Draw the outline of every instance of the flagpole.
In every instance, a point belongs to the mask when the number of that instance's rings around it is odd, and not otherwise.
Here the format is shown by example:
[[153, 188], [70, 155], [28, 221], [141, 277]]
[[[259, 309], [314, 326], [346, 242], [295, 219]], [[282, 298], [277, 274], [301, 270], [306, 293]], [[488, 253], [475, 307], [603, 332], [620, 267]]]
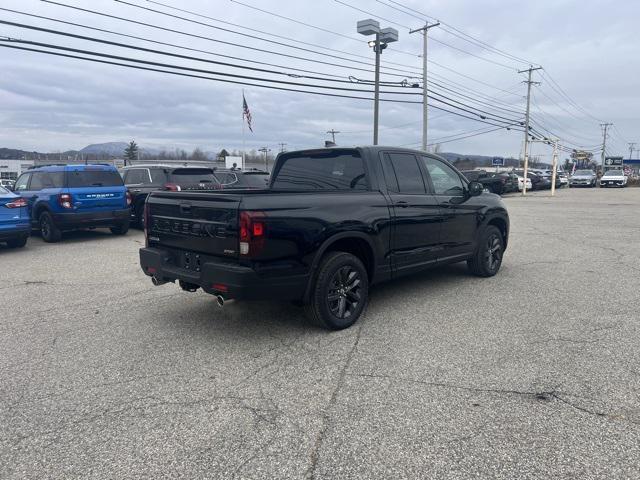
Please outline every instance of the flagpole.
[[244, 89], [242, 89], [243, 104], [242, 109], [242, 170], [246, 169], [245, 168], [245, 124], [244, 99]]

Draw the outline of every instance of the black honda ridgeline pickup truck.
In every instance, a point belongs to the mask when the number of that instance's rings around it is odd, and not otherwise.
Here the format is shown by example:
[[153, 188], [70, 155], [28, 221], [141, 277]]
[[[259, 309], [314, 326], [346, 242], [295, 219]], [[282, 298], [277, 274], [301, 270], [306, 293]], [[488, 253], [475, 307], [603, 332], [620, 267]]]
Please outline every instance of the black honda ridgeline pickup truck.
[[327, 328], [338, 329], [349, 327], [359, 318], [366, 306], [370, 285], [438, 265], [466, 261], [471, 273], [485, 278], [498, 273], [508, 240], [510, 218], [499, 196], [484, 192], [481, 183], [469, 182], [443, 158], [422, 152], [391, 147], [367, 147], [357, 148], [334, 148], [287, 152], [277, 157], [268, 188], [206, 191], [157, 191], [150, 194], [146, 204], [146, 247], [140, 250], [140, 266], [156, 285], [178, 281], [181, 288], [191, 292], [200, 289], [217, 296], [218, 304], [223, 305], [226, 299], [269, 299], [290, 300], [304, 305], [313, 319]]

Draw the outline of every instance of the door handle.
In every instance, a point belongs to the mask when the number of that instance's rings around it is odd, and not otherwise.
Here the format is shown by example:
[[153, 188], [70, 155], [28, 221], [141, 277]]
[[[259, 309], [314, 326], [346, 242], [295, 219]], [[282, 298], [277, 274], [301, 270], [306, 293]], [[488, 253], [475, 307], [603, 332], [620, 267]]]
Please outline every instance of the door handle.
[[131, 192], [135, 193], [139, 193], [143, 190], [139, 189], [134, 189], [132, 190], [131, 191]]
[[407, 208], [409, 205], [409, 203], [401, 200], [402, 201], [399, 201], [395, 202], [395, 205], [402, 208]]

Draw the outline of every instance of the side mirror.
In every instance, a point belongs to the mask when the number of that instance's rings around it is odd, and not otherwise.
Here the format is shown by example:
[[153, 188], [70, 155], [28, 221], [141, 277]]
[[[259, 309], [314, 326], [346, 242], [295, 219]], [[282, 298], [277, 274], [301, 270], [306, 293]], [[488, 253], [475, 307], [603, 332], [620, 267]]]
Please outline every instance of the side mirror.
[[468, 184], [468, 188], [469, 196], [477, 196], [483, 193], [484, 189], [484, 185], [479, 182], [478, 182], [473, 181]]

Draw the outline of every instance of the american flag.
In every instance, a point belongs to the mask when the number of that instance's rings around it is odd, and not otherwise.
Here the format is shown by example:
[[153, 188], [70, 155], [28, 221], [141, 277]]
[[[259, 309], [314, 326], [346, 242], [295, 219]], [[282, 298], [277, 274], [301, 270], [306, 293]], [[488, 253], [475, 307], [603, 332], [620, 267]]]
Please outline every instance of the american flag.
[[253, 132], [252, 125], [252, 117], [243, 92], [243, 118], [246, 118], [247, 124], [250, 131]]

